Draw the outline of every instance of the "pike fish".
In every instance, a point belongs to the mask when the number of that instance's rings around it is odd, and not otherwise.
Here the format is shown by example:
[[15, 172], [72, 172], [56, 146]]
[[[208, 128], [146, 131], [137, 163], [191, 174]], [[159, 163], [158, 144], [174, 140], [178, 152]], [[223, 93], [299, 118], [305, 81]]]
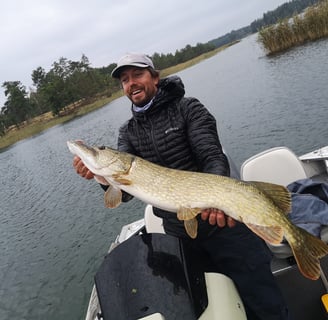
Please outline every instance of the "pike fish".
[[284, 236], [292, 250], [300, 271], [306, 277], [313, 280], [319, 279], [320, 269], [319, 259], [328, 253], [328, 245], [318, 238], [291, 223], [288, 217], [291, 207], [291, 195], [285, 187], [269, 183], [259, 182], [246, 182], [219, 175], [178, 170], [160, 166], [133, 155], [125, 153], [106, 147], [91, 147], [80, 141], [68, 141], [67, 145], [71, 153], [81, 158], [86, 167], [98, 177], [106, 180], [110, 185], [105, 194], [105, 205], [110, 208], [116, 208], [121, 202], [122, 190], [151, 205], [177, 214], [177, 219], [184, 221], [185, 230], [191, 238], [196, 238], [198, 225], [196, 217], [204, 208], [218, 208], [234, 219], [243, 223], [256, 234], [268, 243], [275, 245], [280, 244]]

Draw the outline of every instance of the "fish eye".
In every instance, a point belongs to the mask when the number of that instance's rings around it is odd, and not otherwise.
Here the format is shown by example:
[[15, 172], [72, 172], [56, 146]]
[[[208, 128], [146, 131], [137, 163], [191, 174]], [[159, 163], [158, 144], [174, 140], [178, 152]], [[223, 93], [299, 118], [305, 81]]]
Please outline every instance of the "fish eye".
[[100, 145], [99, 150], [105, 150], [107, 148], [105, 146], [101, 146]]

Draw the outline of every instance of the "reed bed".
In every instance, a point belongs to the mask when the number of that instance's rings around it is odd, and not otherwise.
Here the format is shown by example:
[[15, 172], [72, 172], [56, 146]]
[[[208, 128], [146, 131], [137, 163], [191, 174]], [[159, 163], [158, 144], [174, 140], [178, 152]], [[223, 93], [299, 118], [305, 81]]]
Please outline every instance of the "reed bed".
[[285, 19], [279, 22], [278, 24], [263, 28], [259, 31], [258, 40], [263, 46], [268, 55], [280, 52], [294, 46], [302, 44], [308, 41], [313, 41], [321, 38], [328, 37], [328, 0], [324, 0], [318, 4], [310, 7], [303, 13], [299, 15], [296, 15], [289, 19]]

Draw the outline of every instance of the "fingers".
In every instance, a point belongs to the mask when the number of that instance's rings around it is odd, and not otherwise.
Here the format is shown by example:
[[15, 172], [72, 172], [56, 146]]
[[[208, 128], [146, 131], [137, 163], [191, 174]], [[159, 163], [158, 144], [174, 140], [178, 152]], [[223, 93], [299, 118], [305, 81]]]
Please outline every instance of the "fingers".
[[210, 209], [205, 209], [201, 211], [201, 217], [203, 221], [208, 220], [210, 212]]
[[235, 220], [232, 218], [228, 216], [227, 219], [227, 224], [229, 228], [230, 226], [230, 228], [235, 226], [236, 224], [236, 220]]
[[94, 178], [94, 174], [90, 171], [88, 169], [84, 176], [84, 179], [85, 177], [88, 181], [89, 180]]
[[233, 227], [236, 225], [236, 221], [232, 218], [228, 216], [226, 216], [224, 212], [218, 209], [213, 208], [210, 208], [202, 210], [201, 214], [201, 218], [204, 220], [208, 220], [209, 224], [213, 225], [217, 225], [222, 228], [223, 227], [227, 225], [229, 227]]
[[78, 174], [82, 177], [89, 180], [94, 178], [94, 174], [87, 168], [79, 157], [75, 156], [74, 155], [73, 162], [73, 166]]
[[213, 221], [215, 222], [211, 224], [214, 225], [215, 225], [215, 223], [220, 227], [224, 227], [226, 224], [226, 217], [224, 213], [224, 212], [219, 210], [215, 215], [214, 213], [214, 216]]

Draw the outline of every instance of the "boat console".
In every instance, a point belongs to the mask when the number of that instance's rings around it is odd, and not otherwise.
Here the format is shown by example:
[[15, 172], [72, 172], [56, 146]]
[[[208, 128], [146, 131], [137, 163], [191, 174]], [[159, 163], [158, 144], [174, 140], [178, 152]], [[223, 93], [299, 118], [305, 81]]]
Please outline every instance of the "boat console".
[[[226, 276], [204, 272], [206, 258], [195, 255], [177, 238], [168, 235], [143, 233], [132, 236], [111, 251], [105, 259], [95, 277], [95, 281], [100, 307], [102, 312], [101, 317], [106, 320], [151, 319], [162, 319], [158, 316], [163, 316], [164, 319], [216, 319], [215, 314], [219, 309], [225, 320], [246, 320], [242, 303], [232, 281]], [[227, 288], [224, 297], [219, 296], [221, 287]]]

